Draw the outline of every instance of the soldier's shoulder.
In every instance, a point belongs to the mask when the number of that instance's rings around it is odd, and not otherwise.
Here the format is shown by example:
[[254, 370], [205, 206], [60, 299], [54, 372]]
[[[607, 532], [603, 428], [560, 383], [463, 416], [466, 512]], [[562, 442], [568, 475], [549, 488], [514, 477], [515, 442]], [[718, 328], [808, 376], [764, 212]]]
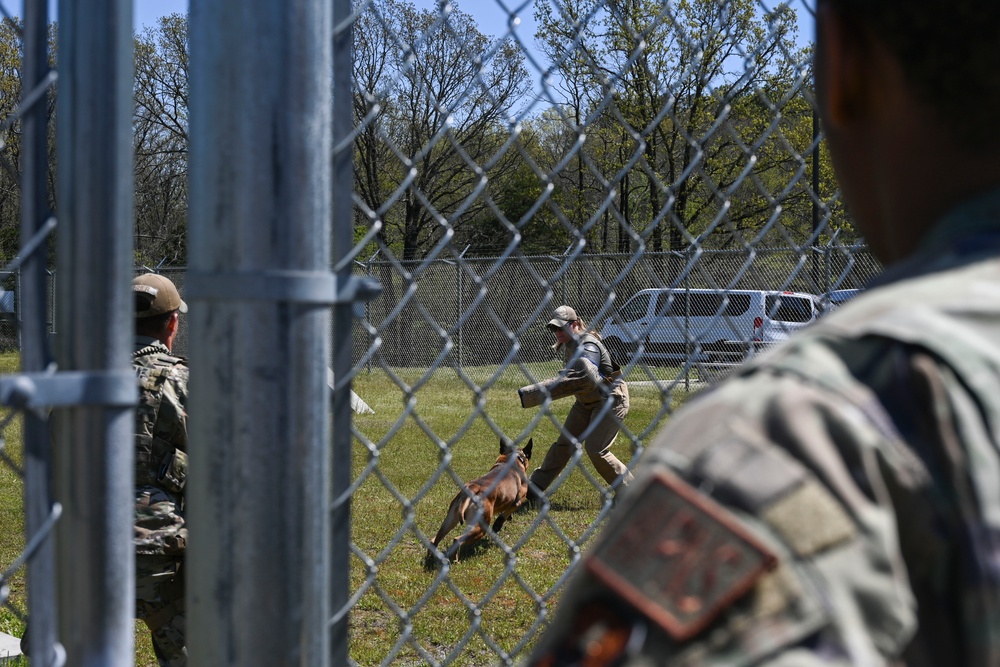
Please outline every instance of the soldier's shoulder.
[[188, 365], [187, 358], [179, 355], [174, 354], [162, 346], [154, 345], [149, 345], [138, 350], [134, 353], [132, 362], [134, 366], [147, 368], [182, 369], [186, 372]]
[[[862, 615], [849, 597], [861, 581], [868, 586], [867, 621], [884, 644], [878, 647], [854, 643], [855, 657], [875, 665], [878, 652], [896, 653], [908, 639], [913, 621], [904, 597], [890, 576], [876, 577], [882, 553], [868, 557], [857, 525], [832, 494], [805, 471], [771, 452], [743, 450], [741, 458], [732, 449], [704, 461], [704, 478], [692, 473], [680, 477], [661, 465], [645, 465], [629, 487], [613, 521], [585, 557], [584, 566], [565, 595], [547, 641], [541, 646], [541, 656], [561, 656], [602, 638], [596, 631], [609, 622], [637, 640], [635, 661], [621, 664], [730, 665], [745, 667], [821, 636], [833, 654], [843, 650], [851, 642], [839, 633], [844, 625], [856, 629]], [[740, 483], [763, 474], [766, 478], [745, 486], [754, 495], [738, 499]], [[594, 609], [609, 611], [604, 620], [587, 627]]]
[[171, 353], [164, 348], [151, 346], [136, 352], [133, 358], [133, 367], [136, 371], [140, 379], [140, 384], [144, 387], [151, 390], [168, 385], [175, 385], [184, 389], [189, 381], [189, 369], [186, 358]]
[[859, 380], [858, 373], [878, 369], [880, 357], [888, 346], [899, 344], [931, 350], [941, 358], [988, 357], [1000, 360], [1000, 260], [988, 260], [893, 283], [864, 292], [839, 309], [799, 332], [783, 344], [748, 362], [734, 377], [747, 377], [757, 373], [792, 375], [842, 388]]

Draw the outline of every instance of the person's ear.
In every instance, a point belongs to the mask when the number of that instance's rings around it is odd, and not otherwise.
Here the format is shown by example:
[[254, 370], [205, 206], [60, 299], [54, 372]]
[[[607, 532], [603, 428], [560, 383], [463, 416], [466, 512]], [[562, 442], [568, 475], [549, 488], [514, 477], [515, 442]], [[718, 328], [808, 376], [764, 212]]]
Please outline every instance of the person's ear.
[[179, 311], [174, 311], [171, 316], [168, 320], [167, 326], [169, 332], [173, 334], [178, 330], [179, 324]]
[[859, 25], [824, 3], [820, 3], [817, 9], [817, 42], [814, 71], [819, 109], [824, 121], [836, 127], [841, 127], [861, 118], [868, 111], [870, 63], [865, 63], [871, 54], [868, 45], [868, 36]]

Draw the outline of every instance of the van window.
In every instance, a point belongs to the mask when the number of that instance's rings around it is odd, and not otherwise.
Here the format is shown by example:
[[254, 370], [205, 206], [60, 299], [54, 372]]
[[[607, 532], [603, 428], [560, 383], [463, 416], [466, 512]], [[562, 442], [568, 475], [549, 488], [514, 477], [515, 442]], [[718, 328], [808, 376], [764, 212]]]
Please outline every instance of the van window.
[[[751, 302], [750, 294], [728, 294], [722, 291], [716, 292], [692, 292], [674, 291], [661, 293], [656, 306], [656, 312], [675, 317], [693, 316], [708, 317], [714, 317], [721, 314], [732, 317], [743, 315], [749, 310]], [[686, 313], [687, 305], [684, 296], [689, 294], [690, 311]]]
[[806, 298], [787, 295], [767, 295], [766, 300], [766, 313], [769, 318], [776, 321], [791, 322], [810, 322], [813, 318], [812, 302]]
[[715, 316], [723, 310], [723, 295], [720, 293], [695, 292], [690, 294], [690, 315], [695, 316]]
[[619, 311], [619, 316], [623, 322], [634, 322], [646, 316], [648, 311], [648, 307], [650, 300], [650, 294], [640, 294], [635, 296], [626, 303]]
[[735, 317], [743, 315], [749, 310], [751, 302], [751, 298], [749, 294], [727, 294], [728, 302], [725, 314], [731, 317]]
[[660, 293], [657, 300], [655, 311], [655, 315], [676, 316], [684, 316], [687, 307], [686, 300], [686, 293], [681, 291], [666, 291]]

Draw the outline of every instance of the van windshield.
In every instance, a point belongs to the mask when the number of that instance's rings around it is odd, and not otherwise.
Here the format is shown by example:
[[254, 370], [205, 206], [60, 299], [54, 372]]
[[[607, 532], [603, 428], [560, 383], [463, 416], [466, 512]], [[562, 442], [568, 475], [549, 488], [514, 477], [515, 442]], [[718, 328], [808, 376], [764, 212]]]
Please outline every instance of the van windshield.
[[647, 314], [651, 295], [647, 293], [645, 294], [638, 294], [628, 301], [619, 311], [619, 316], [623, 322], [634, 322], [646, 316]]
[[807, 298], [788, 295], [767, 295], [766, 300], [766, 313], [770, 320], [785, 322], [810, 322], [813, 318], [812, 302]]

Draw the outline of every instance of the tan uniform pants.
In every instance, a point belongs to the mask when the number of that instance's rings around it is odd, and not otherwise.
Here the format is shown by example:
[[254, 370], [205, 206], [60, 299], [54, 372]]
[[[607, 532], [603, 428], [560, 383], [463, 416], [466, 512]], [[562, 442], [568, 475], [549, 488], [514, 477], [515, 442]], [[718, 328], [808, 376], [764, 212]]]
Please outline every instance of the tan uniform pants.
[[[627, 388], [623, 393], [614, 395], [615, 403], [590, 433], [584, 442], [584, 447], [598, 474], [610, 485], [621, 478], [621, 486], [626, 486], [634, 478], [627, 468], [610, 450], [616, 439], [621, 423], [630, 408]], [[565, 421], [559, 438], [549, 449], [541, 465], [531, 473], [530, 480], [542, 490], [547, 489], [564, 468], [576, 450], [578, 439], [588, 428], [604, 406], [602, 401], [589, 407], [576, 400]]]

